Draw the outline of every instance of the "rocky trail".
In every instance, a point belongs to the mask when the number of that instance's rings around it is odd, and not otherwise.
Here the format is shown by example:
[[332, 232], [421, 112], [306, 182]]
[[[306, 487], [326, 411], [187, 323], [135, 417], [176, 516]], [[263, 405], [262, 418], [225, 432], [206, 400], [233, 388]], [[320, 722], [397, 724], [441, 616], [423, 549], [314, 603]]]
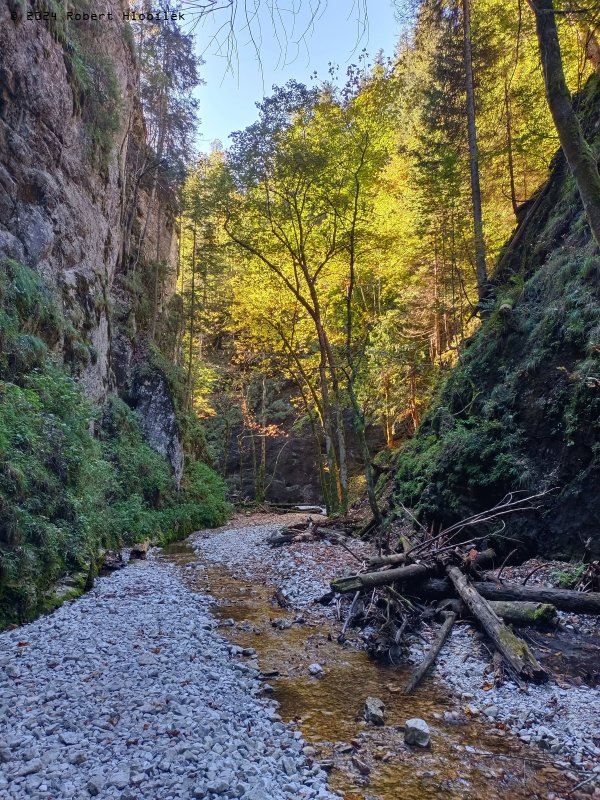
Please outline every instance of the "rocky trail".
[[[367, 544], [353, 543], [352, 552], [329, 542], [299, 542], [282, 549], [270, 548], [266, 539], [294, 517], [258, 514], [235, 519], [222, 529], [201, 532], [99, 580], [89, 594], [32, 623], [0, 634], [0, 796], [1, 800], [83, 798], [270, 798], [334, 798], [386, 800], [393, 798], [579, 798], [600, 796], [599, 690], [590, 686], [552, 683], [522, 692], [507, 684], [497, 689], [487, 683], [489, 660], [483, 640], [473, 649], [474, 628], [457, 624], [432, 676], [409, 698], [401, 694], [411, 668], [384, 666], [369, 660], [361, 646], [369, 631], [350, 634], [345, 644], [338, 644], [345, 609], [313, 602], [329, 590], [329, 580], [368, 553]], [[426, 721], [430, 743], [426, 748], [405, 744], [405, 723], [413, 717]], [[415, 640], [413, 657], [419, 662], [427, 642]], [[368, 698], [374, 716], [368, 724], [363, 715]]]

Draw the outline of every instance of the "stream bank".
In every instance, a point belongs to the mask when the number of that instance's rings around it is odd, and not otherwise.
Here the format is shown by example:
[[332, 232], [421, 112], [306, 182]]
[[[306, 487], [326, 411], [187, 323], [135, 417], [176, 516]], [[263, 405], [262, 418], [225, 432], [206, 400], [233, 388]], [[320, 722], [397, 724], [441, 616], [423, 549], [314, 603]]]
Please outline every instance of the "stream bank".
[[131, 562], [127, 568], [98, 580], [90, 593], [31, 623], [0, 634], [0, 800], [145, 800], [189, 800], [193, 798], [243, 798], [247, 800], [332, 800], [321, 768], [307, 762], [298, 733], [282, 723], [273, 700], [259, 696], [263, 690], [254, 670], [231, 656], [227, 642], [217, 632], [210, 598], [190, 591], [182, 582], [180, 569], [151, 554], [147, 561]]

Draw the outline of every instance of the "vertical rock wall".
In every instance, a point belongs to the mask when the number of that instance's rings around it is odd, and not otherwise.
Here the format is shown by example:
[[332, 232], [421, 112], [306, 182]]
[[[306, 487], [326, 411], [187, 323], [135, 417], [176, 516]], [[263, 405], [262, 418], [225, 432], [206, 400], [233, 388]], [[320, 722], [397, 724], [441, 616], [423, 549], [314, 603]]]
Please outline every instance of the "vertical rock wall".
[[[0, 0], [0, 258], [14, 258], [44, 275], [55, 288], [62, 305], [90, 349], [91, 359], [81, 367], [80, 379], [90, 400], [102, 402], [109, 391], [130, 391], [137, 336], [144, 333], [134, 329], [117, 330], [131, 303], [124, 281], [119, 280], [125, 233], [124, 220], [133, 200], [131, 168], [133, 155], [146, 149], [144, 121], [136, 91], [138, 80], [133, 52], [121, 20], [122, 0], [96, 0], [95, 13], [112, 13], [114, 19], [88, 23], [86, 28], [77, 30], [81, 41], [88, 44], [99, 63], [109, 63], [119, 97], [118, 125], [110, 152], [103, 160], [94, 156], [86, 110], [80, 106], [68, 51], [72, 44], [57, 41], [43, 21], [25, 19], [32, 5]], [[177, 229], [173, 211], [163, 201], [159, 217], [148, 186], [141, 186], [135, 201], [134, 231], [145, 225], [147, 233], [142, 256], [170, 262], [175, 275]], [[166, 424], [171, 440], [166, 450], [177, 451], [171, 460], [177, 473], [181, 456], [171, 399], [165, 382], [158, 390], [161, 396], [161, 420], [156, 425]], [[175, 285], [173, 279], [167, 280], [162, 305], [166, 305]], [[59, 354], [66, 346], [64, 340], [55, 346]]]

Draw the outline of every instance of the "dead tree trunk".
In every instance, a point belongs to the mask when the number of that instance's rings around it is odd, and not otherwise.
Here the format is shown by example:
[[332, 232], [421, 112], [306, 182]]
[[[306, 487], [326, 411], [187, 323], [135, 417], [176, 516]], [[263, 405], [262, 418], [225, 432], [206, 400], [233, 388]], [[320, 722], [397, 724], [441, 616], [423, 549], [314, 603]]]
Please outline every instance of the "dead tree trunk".
[[[525, 601], [498, 601], [488, 600], [489, 604], [494, 612], [505, 622], [511, 625], [541, 627], [555, 624], [557, 620], [557, 608], [550, 604]], [[469, 616], [469, 612], [461, 600], [452, 598], [441, 601], [438, 607], [442, 610], [450, 610], [462, 617]]]
[[405, 694], [409, 694], [413, 692], [422, 680], [436, 659], [456, 620], [456, 615], [453, 611], [445, 612], [445, 620], [439, 631], [437, 636], [426, 656], [416, 670], [405, 688]]
[[506, 135], [507, 153], [509, 177], [511, 201], [512, 206], [515, 217], [518, 221], [518, 205], [516, 193], [512, 137], [512, 116], [510, 106], [509, 84], [507, 75], [505, 74], [504, 97], [506, 124]]
[[422, 564], [414, 564], [408, 566], [386, 571], [367, 573], [337, 579], [331, 582], [331, 588], [333, 592], [345, 593], [358, 590], [362, 588], [371, 588], [377, 586], [388, 584], [398, 581], [405, 581], [424, 580], [435, 572], [436, 568]]
[[477, 138], [471, 39], [470, 10], [470, 0], [463, 0], [463, 22], [464, 44], [465, 79], [467, 102], [467, 122], [473, 218], [473, 224], [475, 247], [476, 273], [479, 301], [483, 300], [487, 297], [489, 288], [487, 272], [481, 201], [481, 195]]
[[488, 601], [496, 614], [506, 622], [513, 625], [520, 626], [540, 626], [551, 625], [557, 621], [557, 610], [555, 606], [546, 603], [542, 603], [511, 601]]
[[458, 567], [450, 566], [446, 571], [458, 594], [493, 642], [500, 653], [519, 678], [541, 682], [548, 678], [548, 674], [537, 661], [525, 642], [514, 634], [500, 619], [487, 602], [477, 591]]
[[[472, 567], [476, 567], [484, 569], [492, 566], [497, 558], [496, 552], [493, 549], [489, 548], [476, 554], [475, 558], [467, 559], [466, 566]], [[387, 556], [375, 556], [368, 559], [368, 564], [369, 568], [375, 568], [384, 566], [388, 566], [404, 564], [407, 556], [403, 553], [395, 553]]]
[[[474, 582], [473, 587], [488, 600], [527, 601], [537, 603], [547, 603], [553, 605], [559, 610], [575, 613], [595, 615], [600, 615], [600, 593], [538, 587], [521, 586], [516, 584], [497, 584], [490, 582]], [[430, 579], [419, 587], [419, 595], [429, 599], [449, 597], [454, 594], [452, 584], [448, 580]]]

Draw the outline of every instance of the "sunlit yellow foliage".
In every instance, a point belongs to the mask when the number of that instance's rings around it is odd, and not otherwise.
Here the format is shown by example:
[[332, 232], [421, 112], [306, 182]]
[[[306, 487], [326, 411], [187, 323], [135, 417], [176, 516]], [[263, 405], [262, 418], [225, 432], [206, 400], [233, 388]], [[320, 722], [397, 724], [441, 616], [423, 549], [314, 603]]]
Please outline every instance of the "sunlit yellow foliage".
[[[338, 438], [335, 416], [351, 408], [354, 392], [369, 419], [383, 425], [390, 445], [414, 431], [440, 372], [456, 363], [461, 343], [478, 325], [466, 128], [461, 6], [456, 0], [425, 0], [419, 6], [410, 35], [403, 38], [394, 61], [351, 70], [347, 85], [339, 90], [327, 83], [313, 90], [292, 82], [262, 104], [260, 121], [235, 137], [232, 151], [203, 160], [188, 182], [182, 246], [182, 287], [187, 298], [184, 340], [194, 406], [210, 414], [209, 393], [236, 369], [284, 376], [298, 386], [297, 402], [326, 441]], [[493, 276], [495, 261], [534, 192], [544, 181], [558, 142], [546, 101], [533, 16], [527, 5], [516, 0], [472, 0], [472, 30], [483, 213], [489, 272]], [[559, 23], [565, 71], [572, 92], [581, 87], [591, 69], [586, 61], [579, 22], [564, 14]], [[323, 470], [343, 472], [344, 445], [340, 438]], [[206, 363], [215, 371], [206, 377]]]

